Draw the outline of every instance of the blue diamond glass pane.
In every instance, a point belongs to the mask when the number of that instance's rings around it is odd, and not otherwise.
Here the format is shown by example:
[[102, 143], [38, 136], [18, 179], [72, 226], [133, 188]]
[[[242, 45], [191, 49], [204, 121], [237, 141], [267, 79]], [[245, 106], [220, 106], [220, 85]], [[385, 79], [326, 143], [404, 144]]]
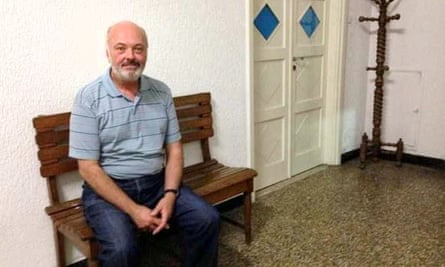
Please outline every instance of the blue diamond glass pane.
[[303, 16], [300, 21], [300, 24], [307, 35], [310, 38], [315, 31], [320, 22], [320, 21], [312, 6], [310, 6]]
[[279, 20], [278, 19], [271, 9], [267, 3], [261, 10], [254, 20], [254, 24], [263, 37], [267, 40], [274, 31], [278, 25], [279, 24]]

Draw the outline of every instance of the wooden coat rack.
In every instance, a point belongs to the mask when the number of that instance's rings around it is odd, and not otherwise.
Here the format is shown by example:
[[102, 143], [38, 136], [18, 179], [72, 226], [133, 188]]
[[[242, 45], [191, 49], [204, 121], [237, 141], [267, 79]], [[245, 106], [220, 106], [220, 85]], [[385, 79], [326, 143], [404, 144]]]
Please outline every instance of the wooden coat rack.
[[392, 20], [400, 20], [400, 13], [389, 17], [387, 14], [388, 5], [395, 0], [369, 0], [376, 3], [379, 8], [379, 18], [359, 16], [359, 22], [374, 21], [378, 22], [377, 46], [376, 61], [376, 67], [367, 67], [366, 71], [375, 71], [376, 75], [375, 84], [373, 110], [373, 123], [372, 138], [370, 141], [366, 133], [363, 134], [360, 149], [360, 167], [364, 169], [367, 156], [371, 156], [375, 159], [381, 156], [384, 146], [396, 148], [395, 152], [389, 151], [384, 151], [395, 155], [398, 164], [400, 167], [403, 153], [403, 142], [400, 137], [397, 143], [386, 143], [381, 141], [381, 124], [382, 120], [383, 98], [384, 72], [389, 70], [389, 66], [385, 65], [386, 43], [386, 25]]

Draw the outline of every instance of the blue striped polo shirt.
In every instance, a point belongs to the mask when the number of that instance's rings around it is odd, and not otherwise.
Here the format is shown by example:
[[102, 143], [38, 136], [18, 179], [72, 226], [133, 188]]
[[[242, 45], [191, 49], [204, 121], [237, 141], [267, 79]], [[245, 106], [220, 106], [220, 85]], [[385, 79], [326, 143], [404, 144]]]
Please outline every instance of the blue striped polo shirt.
[[164, 144], [179, 141], [181, 136], [170, 89], [162, 82], [143, 75], [140, 80], [140, 88], [139, 93], [134, 100], [127, 99], [115, 86], [110, 76], [110, 67], [104, 74], [78, 92], [75, 99], [70, 120], [70, 133], [69, 156], [76, 159], [97, 160], [106, 173], [116, 179], [131, 179], [160, 172], [164, 166]]

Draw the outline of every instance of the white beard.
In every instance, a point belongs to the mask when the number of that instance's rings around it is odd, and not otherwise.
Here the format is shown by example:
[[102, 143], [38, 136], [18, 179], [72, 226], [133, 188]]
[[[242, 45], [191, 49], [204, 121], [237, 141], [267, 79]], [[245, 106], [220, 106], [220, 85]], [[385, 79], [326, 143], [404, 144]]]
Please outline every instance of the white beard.
[[123, 69], [120, 67], [113, 67], [113, 72], [119, 80], [120, 80], [128, 82], [133, 82], [138, 80], [141, 76], [143, 71], [143, 67], [140, 67], [138, 68], [134, 71], [127, 71]]

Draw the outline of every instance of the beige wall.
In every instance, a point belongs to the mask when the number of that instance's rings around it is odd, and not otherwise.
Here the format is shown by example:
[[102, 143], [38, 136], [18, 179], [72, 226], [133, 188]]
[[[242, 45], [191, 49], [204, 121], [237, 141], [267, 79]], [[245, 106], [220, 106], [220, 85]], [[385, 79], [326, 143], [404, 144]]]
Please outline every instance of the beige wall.
[[369, 40], [368, 25], [358, 22], [358, 16], [369, 16], [371, 12], [371, 1], [365, 0], [356, 1], [353, 0], [349, 2], [349, 13], [347, 21], [348, 25], [348, 32], [346, 54], [345, 81], [344, 83], [342, 115], [342, 153], [348, 152], [352, 150], [356, 149], [360, 146], [361, 136], [365, 129], [364, 123], [366, 115], [366, 103], [367, 73], [364, 66], [367, 66], [369, 49]]

